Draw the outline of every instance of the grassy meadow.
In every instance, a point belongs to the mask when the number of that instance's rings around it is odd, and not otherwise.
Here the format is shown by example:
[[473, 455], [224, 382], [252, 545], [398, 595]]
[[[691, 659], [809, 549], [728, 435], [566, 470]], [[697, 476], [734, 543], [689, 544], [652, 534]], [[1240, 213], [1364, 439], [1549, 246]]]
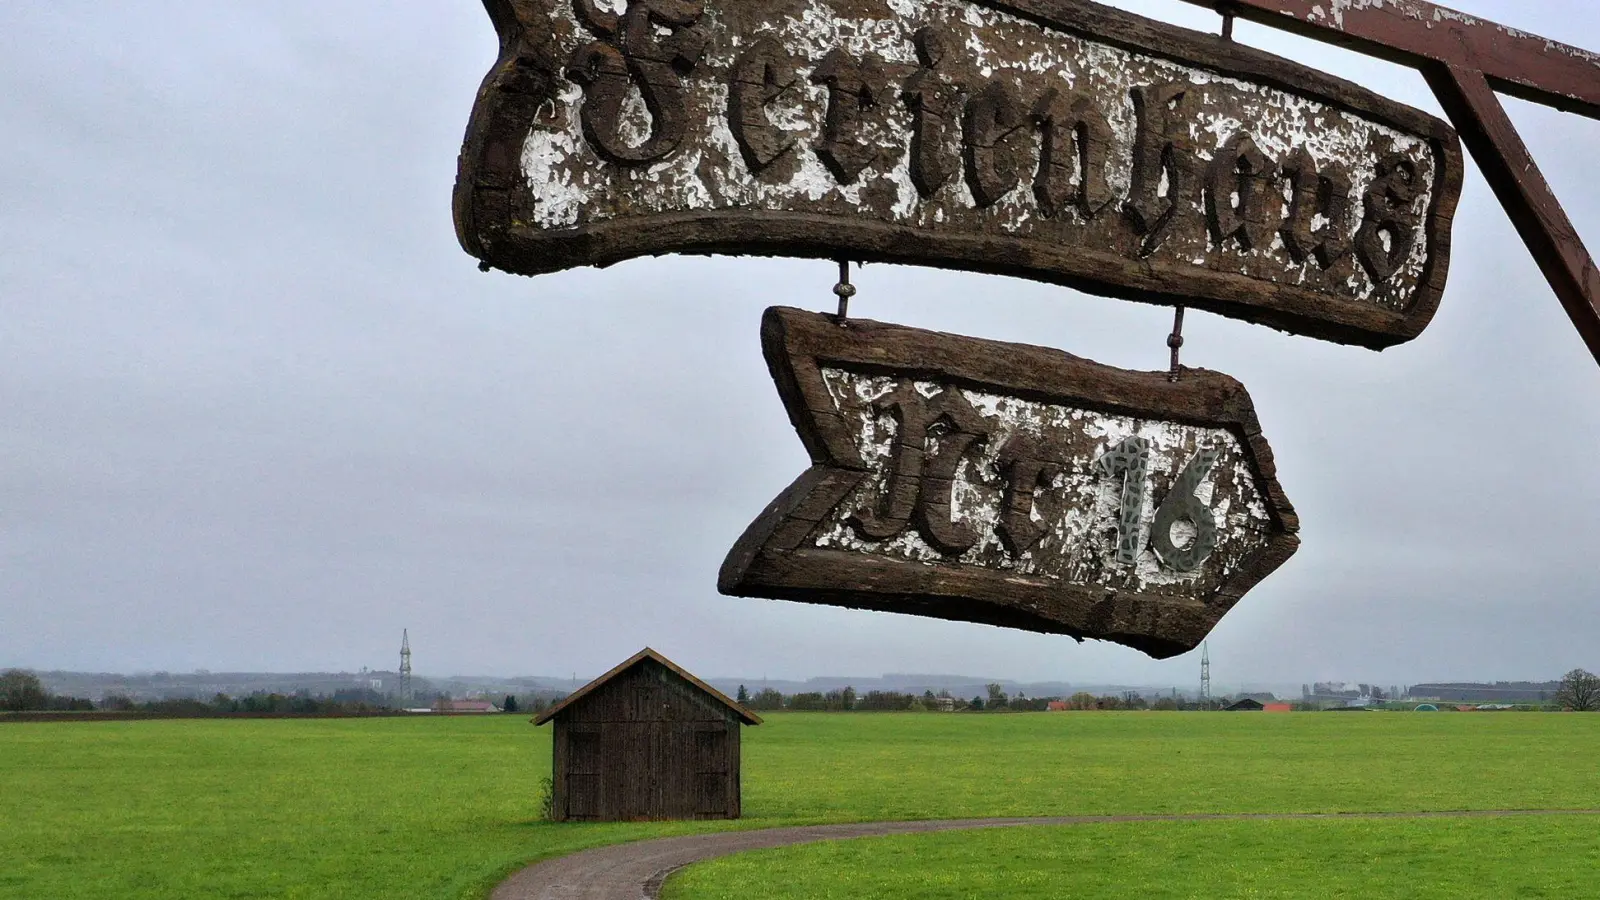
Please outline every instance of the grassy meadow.
[[[1600, 716], [1541, 714], [1306, 714], [1098, 713], [949, 715], [923, 714], [777, 714], [745, 733], [745, 820], [735, 823], [556, 825], [536, 821], [537, 782], [549, 772], [549, 733], [519, 716], [346, 720], [202, 720], [95, 723], [0, 724], [0, 869], [0, 898], [451, 898], [482, 898], [496, 881], [528, 861], [600, 844], [691, 831], [844, 821], [1028, 815], [1600, 808]], [[1481, 835], [1485, 846], [1507, 846], [1504, 834], [1523, 835], [1526, 865], [1548, 870], [1537, 850], [1571, 832], [1595, 833], [1600, 822], [1562, 819], [1375, 823], [1180, 823], [893, 839], [780, 852], [923, 854], [893, 841], [950, 841], [944, 848], [987, 847], [1013, 861], [1022, 880], [1045, 876], [1051, 852], [1136, 861], [1156, 878], [1163, 853], [1175, 853], [1208, 829], [1215, 847], [1278, 847], [1278, 869], [1292, 871], [1295, 854], [1354, 860], [1349, 878], [1359, 879], [1367, 848], [1388, 828], [1409, 854], [1438, 858], [1434, 834]], [[701, 881], [741, 883], [752, 856], [696, 866], [671, 884], [680, 900], [717, 897]], [[1208, 850], [1188, 866], [1236, 867], [1239, 861]], [[971, 850], [965, 872], [978, 873], [996, 857]], [[835, 866], [841, 878], [867, 877], [873, 865]], [[971, 887], [915, 896], [980, 896], [976, 881]], [[1241, 886], [1212, 896], [1312, 896], [1247, 892]], [[836, 886], [833, 894], [772, 893], [773, 897], [854, 896]], [[1463, 836], [1462, 853], [1477, 857], [1481, 848]], [[796, 854], [793, 866], [816, 865]]]
[[1571, 900], [1600, 897], [1600, 829], [1594, 815], [1497, 819], [1165, 822], [1054, 827], [1044, 826], [836, 841], [735, 855], [689, 867], [668, 880], [662, 900], [924, 900], [1114, 898], [1149, 900], [1268, 898], [1275, 900], [1461, 900], [1467, 898]]

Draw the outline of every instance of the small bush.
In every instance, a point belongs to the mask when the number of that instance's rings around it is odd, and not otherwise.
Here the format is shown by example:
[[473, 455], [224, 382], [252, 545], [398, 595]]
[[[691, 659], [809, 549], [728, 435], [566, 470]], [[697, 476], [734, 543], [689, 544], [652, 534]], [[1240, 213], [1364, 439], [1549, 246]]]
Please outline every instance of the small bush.
[[535, 797], [536, 809], [539, 819], [543, 821], [553, 821], [554, 817], [553, 779], [549, 776], [544, 776], [539, 782]]

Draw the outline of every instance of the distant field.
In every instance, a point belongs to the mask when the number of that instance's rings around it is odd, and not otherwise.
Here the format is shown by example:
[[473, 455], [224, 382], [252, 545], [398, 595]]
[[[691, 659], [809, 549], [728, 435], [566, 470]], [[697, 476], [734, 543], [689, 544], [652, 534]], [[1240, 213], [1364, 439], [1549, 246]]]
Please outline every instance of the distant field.
[[[481, 898], [495, 881], [527, 861], [603, 843], [714, 828], [886, 819], [1126, 813], [1430, 810], [1600, 807], [1600, 716], [1541, 714], [1346, 714], [1067, 713], [1002, 715], [878, 714], [774, 714], [745, 738], [745, 819], [742, 823], [557, 826], [533, 821], [535, 786], [549, 771], [549, 733], [518, 716], [427, 719], [0, 724], [0, 898], [107, 898]], [[1145, 833], [1160, 848], [1162, 828], [1100, 826], [1135, 857]], [[1258, 840], [1246, 826], [1218, 823], [1220, 840], [1274, 844], [1281, 823], [1265, 824]], [[1361, 855], [1358, 829], [1330, 834], [1316, 853]], [[1015, 842], [1018, 859], [1034, 858], [1033, 846], [1013, 833], [982, 838]], [[1384, 823], [1397, 829], [1461, 827], [1453, 823]], [[1504, 822], [1519, 835], [1552, 822]]]

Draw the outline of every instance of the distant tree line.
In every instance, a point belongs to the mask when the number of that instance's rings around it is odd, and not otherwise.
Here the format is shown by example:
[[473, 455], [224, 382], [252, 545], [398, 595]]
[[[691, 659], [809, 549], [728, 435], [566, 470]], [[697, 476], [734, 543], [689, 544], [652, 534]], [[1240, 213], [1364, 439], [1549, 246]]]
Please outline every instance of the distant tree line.
[[[1202, 700], [1173, 694], [1148, 697], [1133, 691], [1099, 696], [1083, 691], [1064, 697], [1042, 697], [1012, 696], [999, 684], [988, 684], [985, 694], [966, 699], [953, 697], [947, 692], [926, 691], [921, 695], [891, 691], [872, 691], [859, 695], [851, 686], [826, 692], [783, 693], [768, 687], [752, 693], [740, 684], [736, 700], [753, 711], [905, 711], [1002, 712], [1043, 711], [1054, 707], [1072, 710], [1143, 710], [1172, 711], [1219, 710], [1228, 708], [1234, 697], [1215, 697]], [[1600, 677], [1578, 668], [1561, 679], [1561, 689], [1543, 709], [1600, 710]], [[1298, 711], [1315, 711], [1325, 708], [1319, 703], [1301, 700], [1292, 704]], [[1384, 694], [1374, 689], [1373, 699]], [[1403, 706], [1390, 702], [1390, 709]]]
[[139, 701], [121, 695], [109, 695], [101, 700], [97, 709], [115, 712], [132, 712], [175, 717], [191, 717], [274, 714], [313, 715], [368, 714], [388, 711], [392, 707], [374, 692], [353, 689], [348, 691], [338, 691], [332, 696], [314, 696], [304, 692], [290, 694], [258, 692], [238, 697], [219, 692], [208, 700], [197, 698], [173, 698]]
[[[211, 698], [185, 697], [137, 700], [121, 694], [109, 694], [99, 700], [51, 694], [34, 672], [12, 667], [0, 673], [0, 712], [114, 712], [176, 717], [195, 717], [233, 715], [351, 715], [374, 714], [395, 710], [406, 705], [400, 698], [363, 687], [341, 688], [328, 695], [299, 691], [291, 693], [258, 691], [243, 695], [215, 694]], [[555, 700], [547, 694], [506, 695], [502, 707], [507, 712], [543, 713]]]
[[[261, 691], [235, 696], [220, 692], [207, 699], [195, 697], [136, 700], [120, 694], [110, 694], [96, 702], [91, 699], [51, 694], [36, 674], [30, 671], [13, 668], [0, 672], [0, 712], [93, 712], [136, 713], [155, 716], [190, 717], [237, 715], [357, 715], [382, 713], [403, 705], [394, 698], [366, 688], [337, 689], [330, 695], [314, 695], [307, 691], [288, 693]], [[545, 697], [518, 698], [507, 694], [506, 712], [522, 709], [535, 712], [543, 711], [551, 702]]]
[[[1169, 710], [1220, 709], [1228, 704], [1224, 698], [1196, 701], [1174, 695], [1148, 699], [1136, 692], [1098, 696], [1082, 691], [1065, 698], [1010, 696], [999, 683], [986, 685], [986, 694], [966, 699], [952, 697], [948, 692], [923, 691], [922, 695], [892, 691], [870, 691], [863, 695], [850, 686], [825, 692], [805, 692], [787, 695], [768, 687], [751, 694], [743, 684], [738, 687], [737, 702], [755, 711], [948, 711], [971, 712], [1043, 711], [1057, 703], [1069, 710]], [[0, 712], [86, 712], [94, 710], [176, 716], [272, 714], [330, 715], [376, 713], [392, 708], [391, 699], [371, 690], [352, 688], [335, 691], [331, 696], [314, 696], [304, 691], [291, 694], [259, 692], [237, 697], [218, 692], [211, 699], [185, 698], [139, 701], [111, 694], [96, 703], [89, 699], [51, 694], [32, 671], [13, 668], [0, 672]], [[1581, 668], [1567, 672], [1546, 708], [1580, 711], [1600, 711], [1600, 677]], [[558, 700], [553, 695], [505, 695], [501, 708], [508, 713], [543, 713]], [[1298, 702], [1296, 708], [1319, 708]]]
[[891, 691], [870, 691], [862, 695], [850, 687], [824, 692], [807, 692], [784, 694], [772, 688], [763, 688], [753, 694], [740, 684], [736, 700], [753, 711], [939, 711], [970, 712], [1045, 711], [1054, 703], [1064, 703], [1066, 708], [1079, 710], [1168, 709], [1183, 708], [1177, 698], [1159, 698], [1153, 702], [1134, 692], [1101, 696], [1081, 692], [1065, 699], [1053, 696], [1029, 698], [1020, 692], [1015, 696], [1009, 695], [1000, 684], [988, 684], [985, 694], [968, 699], [952, 697], [948, 692], [927, 690], [920, 694]]
[[0, 672], [0, 711], [18, 712], [33, 711], [90, 711], [96, 707], [89, 699], [54, 695], [48, 692], [34, 673], [20, 669], [13, 668]]
[[548, 695], [522, 695], [506, 694], [501, 704], [502, 711], [506, 713], [526, 713], [536, 715], [543, 713], [559, 699]]

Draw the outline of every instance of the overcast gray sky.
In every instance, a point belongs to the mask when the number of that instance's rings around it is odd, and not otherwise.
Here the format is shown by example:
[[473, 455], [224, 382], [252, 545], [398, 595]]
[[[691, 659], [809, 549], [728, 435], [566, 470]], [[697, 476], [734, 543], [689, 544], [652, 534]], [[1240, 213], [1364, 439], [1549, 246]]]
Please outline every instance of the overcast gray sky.
[[[759, 357], [757, 320], [768, 304], [828, 309], [835, 272], [826, 262], [671, 258], [528, 279], [480, 272], [454, 241], [449, 205], [456, 155], [477, 85], [496, 54], [493, 30], [477, 3], [38, 3], [0, 5], [0, 665], [106, 670], [301, 670], [393, 666], [401, 629], [410, 628], [419, 673], [596, 674], [647, 643], [707, 676], [955, 672], [1022, 679], [1194, 684], [1198, 653], [1160, 664], [1120, 646], [900, 616], [718, 596], [715, 573], [732, 540], [807, 463]], [[1190, 317], [1186, 362], [1231, 373], [1249, 387], [1304, 527], [1301, 553], [1242, 602], [1212, 634], [1217, 683], [1554, 677], [1577, 665], [1600, 670], [1599, 372], [1476, 170], [1470, 171], [1455, 234], [1456, 257], [1440, 315], [1420, 340], [1377, 355], [1199, 314]], [[858, 315], [965, 334], [1046, 344], [1127, 368], [1161, 368], [1171, 312], [1003, 278], [874, 265], [859, 273]], [[1600, 243], [1600, 123], [1506, 101], [1581, 232]], [[1237, 37], [1438, 112], [1420, 77], [1410, 71], [1244, 24]], [[1600, 50], [1600, 15], [1591, 0], [1457, 0], [1463, 10]], [[1173, 0], [1116, 4], [1177, 23], [1212, 30], [1216, 16]]]

